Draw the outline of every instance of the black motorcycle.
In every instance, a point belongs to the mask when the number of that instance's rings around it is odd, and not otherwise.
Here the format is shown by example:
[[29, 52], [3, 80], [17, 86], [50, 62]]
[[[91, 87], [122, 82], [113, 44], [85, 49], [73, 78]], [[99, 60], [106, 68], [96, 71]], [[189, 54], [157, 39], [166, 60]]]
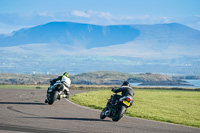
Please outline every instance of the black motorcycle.
[[113, 121], [119, 121], [123, 116], [126, 112], [127, 108], [131, 106], [133, 101], [132, 97], [126, 96], [124, 96], [120, 98], [115, 100], [114, 104], [112, 104], [112, 102], [114, 95], [118, 95], [116, 93], [110, 96], [112, 97], [109, 100], [108, 98], [108, 102], [106, 106], [100, 114], [100, 119], [103, 119], [107, 117], [112, 118]]
[[47, 91], [47, 100], [46, 98], [45, 103], [49, 103], [47, 104], [52, 105], [56, 100], [60, 100], [62, 98], [68, 98], [69, 96], [69, 90], [65, 85], [60, 82], [56, 82], [56, 83], [52, 85], [51, 82]]

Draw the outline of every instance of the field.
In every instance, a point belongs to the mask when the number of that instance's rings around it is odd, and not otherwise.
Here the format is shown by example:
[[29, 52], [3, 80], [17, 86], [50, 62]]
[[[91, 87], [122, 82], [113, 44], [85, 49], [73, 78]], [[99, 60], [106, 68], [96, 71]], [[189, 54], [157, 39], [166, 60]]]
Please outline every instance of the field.
[[[198, 91], [193, 91], [173, 90], [169, 90], [139, 89], [135, 89], [135, 92], [134, 103], [132, 107], [130, 107], [126, 113], [126, 115], [134, 117], [142, 118], [146, 119], [159, 121], [178, 124], [196, 127], [200, 127], [200, 92]], [[102, 90], [100, 91], [94, 91], [86, 93], [77, 94], [71, 97], [70, 96], [70, 100], [78, 104], [92, 108], [102, 110], [105, 106], [107, 102], [107, 100], [113, 92], [106, 90]]]
[[48, 85], [0, 85], [0, 90], [1, 88], [8, 89], [47, 89], [48, 87]]

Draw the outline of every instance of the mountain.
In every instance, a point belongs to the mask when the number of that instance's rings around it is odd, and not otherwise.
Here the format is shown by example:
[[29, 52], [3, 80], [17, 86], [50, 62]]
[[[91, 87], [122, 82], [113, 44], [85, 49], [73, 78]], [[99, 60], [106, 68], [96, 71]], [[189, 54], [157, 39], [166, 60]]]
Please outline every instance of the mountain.
[[68, 45], [72, 45], [83, 47], [88, 49], [91, 48], [100, 47], [118, 44], [125, 43], [130, 41], [137, 37], [139, 35], [139, 31], [137, 29], [133, 28], [129, 25], [104, 26], [100, 26], [87, 24], [74, 23], [70, 22], [53, 22], [38, 26], [32, 28], [24, 29], [18, 30], [20, 31], [13, 32], [11, 36], [7, 36], [3, 35], [0, 36], [0, 41], [1, 47], [5, 47], [16, 46], [25, 44], [46, 43], [55, 43]]
[[[133, 40], [124, 44], [119, 44], [106, 47], [98, 48], [91, 49], [88, 53], [99, 53], [99, 55], [103, 55], [116, 56], [120, 54], [120, 56], [138, 57], [147, 58], [163, 58], [167, 59], [172, 58], [179, 58], [185, 56], [200, 56], [200, 51], [199, 53], [200, 45], [200, 31], [192, 29], [183, 25], [175, 23], [171, 23], [173, 24], [168, 24], [146, 25], [132, 25], [133, 28], [139, 30], [140, 34]], [[112, 52], [109, 50], [112, 49]]]
[[[165, 24], [145, 25], [122, 25], [100, 26], [96, 25], [86, 24], [67, 22], [52, 22], [46, 24], [13, 32], [11, 35], [0, 35], [0, 47], [9, 47], [26, 45], [24, 48], [32, 50], [36, 47], [43, 47], [46, 49], [59, 45], [69, 52], [72, 50], [85, 55], [91, 54], [89, 55], [97, 55], [118, 56], [120, 52], [120, 56], [139, 57], [148, 57], [152, 58], [159, 57], [171, 57], [194, 56], [199, 56], [200, 54], [199, 50], [200, 46], [200, 31], [196, 30], [180, 24], [176, 23]], [[43, 46], [49, 44], [45, 47]]]
[[9, 35], [0, 34], [0, 68], [0, 72], [23, 73], [50, 73], [54, 74], [63, 73], [64, 70], [74, 74], [93, 71], [115, 71], [129, 73], [143, 73], [150, 72], [157, 73], [180, 74], [200, 74], [199, 65], [200, 67], [200, 59], [199, 61], [200, 53], [199, 51], [200, 47], [200, 31], [191, 28], [177, 23], [146, 25], [111, 25], [105, 26], [67, 22], [51, 22], [46, 24], [20, 30], [16, 31]]

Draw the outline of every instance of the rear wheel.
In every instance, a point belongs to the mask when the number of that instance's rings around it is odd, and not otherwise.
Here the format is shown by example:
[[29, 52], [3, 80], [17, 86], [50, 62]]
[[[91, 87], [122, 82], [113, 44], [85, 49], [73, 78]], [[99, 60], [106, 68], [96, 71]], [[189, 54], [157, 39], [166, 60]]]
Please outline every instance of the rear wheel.
[[125, 106], [121, 106], [121, 107], [117, 113], [112, 119], [114, 121], [118, 121], [122, 118], [126, 111], [126, 107]]
[[52, 91], [48, 97], [48, 104], [51, 105], [54, 103], [57, 98], [58, 94], [58, 92], [57, 91], [53, 91], [53, 93]]

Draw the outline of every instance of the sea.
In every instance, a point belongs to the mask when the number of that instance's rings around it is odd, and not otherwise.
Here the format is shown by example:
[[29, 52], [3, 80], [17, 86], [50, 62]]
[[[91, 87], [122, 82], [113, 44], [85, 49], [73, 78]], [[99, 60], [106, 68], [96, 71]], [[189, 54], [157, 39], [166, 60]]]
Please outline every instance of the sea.
[[[200, 88], [200, 80], [183, 80], [185, 81], [189, 82], [187, 83], [193, 86], [180, 86], [182, 85], [178, 86], [171, 86], [163, 85], [159, 85], [157, 86], [166, 87], [178, 87], [191, 88]], [[132, 87], [133, 86], [152, 86], [150, 85], [139, 85], [142, 83], [130, 83]], [[151, 85], [154, 86], [156, 85]]]

